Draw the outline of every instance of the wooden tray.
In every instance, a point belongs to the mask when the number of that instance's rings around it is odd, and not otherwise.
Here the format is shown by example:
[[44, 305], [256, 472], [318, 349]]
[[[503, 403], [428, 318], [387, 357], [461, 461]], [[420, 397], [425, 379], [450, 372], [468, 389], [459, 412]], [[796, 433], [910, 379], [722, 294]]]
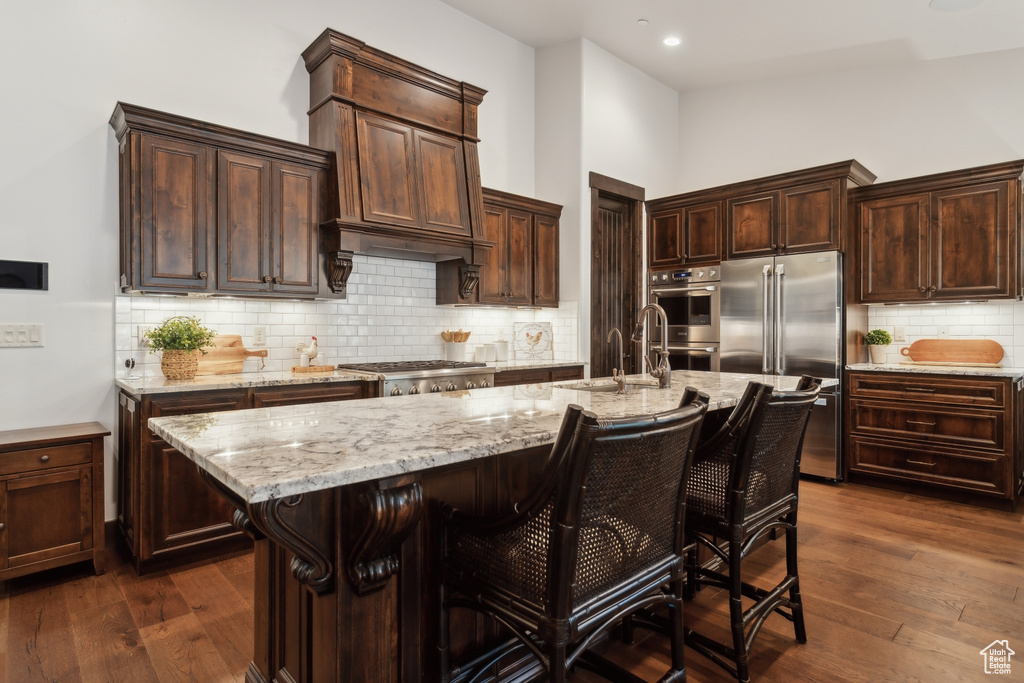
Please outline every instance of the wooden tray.
[[206, 348], [207, 353], [199, 358], [197, 375], [215, 375], [240, 373], [245, 359], [251, 356], [266, 358], [268, 354], [268, 350], [251, 351], [244, 348], [240, 335], [219, 335], [213, 339], [214, 346]]
[[911, 360], [899, 362], [901, 365], [922, 366], [936, 366], [959, 367], [977, 367], [1000, 368], [1004, 366], [1000, 363], [963, 362], [922, 361], [916, 361]]
[[291, 371], [295, 373], [334, 373], [335, 367], [331, 365], [322, 365], [320, 366], [292, 366]]
[[900, 348], [900, 354], [917, 362], [937, 362], [947, 364], [963, 365], [979, 363], [986, 364], [994, 364], [999, 362], [1004, 355], [1002, 346], [993, 340], [963, 339], [922, 339], [914, 342], [908, 347]]

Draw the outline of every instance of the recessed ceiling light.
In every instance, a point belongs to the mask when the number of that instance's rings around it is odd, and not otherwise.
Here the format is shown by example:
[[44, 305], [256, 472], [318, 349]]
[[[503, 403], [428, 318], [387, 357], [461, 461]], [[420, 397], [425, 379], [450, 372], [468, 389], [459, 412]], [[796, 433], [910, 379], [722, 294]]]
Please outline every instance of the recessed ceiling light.
[[638, 19], [636, 23], [639, 25], [644, 26], [646, 25], [650, 22], [646, 19], [640, 18], [642, 19]]
[[942, 11], [958, 11], [972, 8], [981, 4], [985, 0], [930, 0], [929, 5], [931, 9]]
[[681, 39], [675, 36], [671, 36], [664, 39], [663, 43], [668, 46], [677, 46], [681, 43]]

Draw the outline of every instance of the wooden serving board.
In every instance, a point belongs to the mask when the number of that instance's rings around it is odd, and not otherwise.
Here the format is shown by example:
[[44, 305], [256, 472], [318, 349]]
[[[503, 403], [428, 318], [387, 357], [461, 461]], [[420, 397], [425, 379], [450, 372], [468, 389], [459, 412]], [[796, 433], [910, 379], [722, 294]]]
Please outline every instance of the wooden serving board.
[[267, 358], [268, 350], [251, 351], [246, 349], [242, 344], [241, 335], [219, 335], [213, 339], [213, 346], [206, 348], [207, 353], [200, 356], [197, 375], [210, 375], [233, 374], [242, 372], [243, 364], [246, 358], [253, 356]]
[[900, 362], [901, 365], [932, 366], [963, 367], [978, 367], [999, 368], [1003, 367], [1001, 363], [962, 362], [923, 361], [916, 361], [910, 360]]
[[291, 371], [295, 373], [334, 373], [335, 367], [331, 365], [321, 365], [319, 366], [292, 366]]
[[901, 348], [900, 353], [914, 361], [921, 362], [938, 362], [958, 365], [979, 363], [986, 364], [994, 364], [999, 362], [1004, 354], [1000, 344], [992, 340], [962, 339], [922, 339], [914, 342], [908, 347]]

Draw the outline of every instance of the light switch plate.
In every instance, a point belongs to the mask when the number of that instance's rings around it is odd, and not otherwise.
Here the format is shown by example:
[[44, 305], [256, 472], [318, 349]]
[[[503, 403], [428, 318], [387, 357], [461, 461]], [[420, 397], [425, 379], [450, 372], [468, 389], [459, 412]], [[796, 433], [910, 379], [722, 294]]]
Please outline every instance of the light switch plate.
[[36, 324], [23, 323], [19, 324], [0, 324], [0, 348], [33, 347], [40, 347], [44, 346], [43, 324]]

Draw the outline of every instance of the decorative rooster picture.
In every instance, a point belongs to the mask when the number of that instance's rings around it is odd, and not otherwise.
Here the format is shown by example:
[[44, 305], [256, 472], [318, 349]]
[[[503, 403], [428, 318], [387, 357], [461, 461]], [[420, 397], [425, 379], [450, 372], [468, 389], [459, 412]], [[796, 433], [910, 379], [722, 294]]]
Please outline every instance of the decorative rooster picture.
[[553, 342], [552, 326], [550, 322], [524, 322], [522, 323], [514, 323], [514, 331], [513, 348], [516, 359], [549, 360], [553, 358], [552, 342]]

